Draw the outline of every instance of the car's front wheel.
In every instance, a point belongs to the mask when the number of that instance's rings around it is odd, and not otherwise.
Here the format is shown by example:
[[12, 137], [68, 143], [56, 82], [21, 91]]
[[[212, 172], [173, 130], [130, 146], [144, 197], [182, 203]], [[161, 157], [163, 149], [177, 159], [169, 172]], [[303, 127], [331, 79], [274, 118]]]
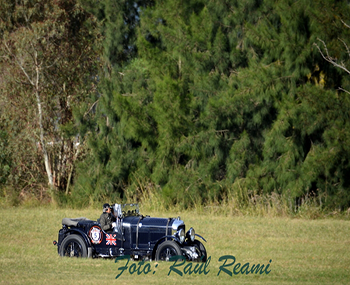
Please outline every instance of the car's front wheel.
[[182, 256], [182, 252], [180, 247], [176, 242], [172, 241], [166, 241], [162, 243], [161, 243], [157, 249], [156, 254], [156, 260], [167, 261], [169, 261], [171, 257], [178, 256]]
[[60, 256], [71, 257], [86, 257], [88, 256], [87, 247], [82, 237], [78, 235], [72, 234], [73, 235], [68, 235], [62, 242], [61, 246], [60, 247]]

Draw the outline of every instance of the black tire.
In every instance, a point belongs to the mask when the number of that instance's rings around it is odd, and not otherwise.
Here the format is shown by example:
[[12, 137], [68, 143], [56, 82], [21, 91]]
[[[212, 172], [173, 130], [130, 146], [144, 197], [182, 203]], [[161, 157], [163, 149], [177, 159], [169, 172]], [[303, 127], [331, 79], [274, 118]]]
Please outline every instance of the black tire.
[[157, 249], [155, 259], [158, 261], [169, 261], [171, 257], [178, 256], [182, 256], [182, 252], [180, 246], [174, 241], [165, 241], [159, 245]]
[[85, 243], [85, 242], [81, 236], [74, 234], [70, 235], [68, 235], [63, 241], [61, 244], [60, 249], [60, 256], [65, 257], [81, 257], [85, 258], [88, 256], [87, 247]]
[[198, 253], [200, 254], [198, 261], [206, 262], [207, 260], [207, 254], [206, 250], [204, 246], [200, 241], [196, 240], [195, 239], [194, 243], [197, 249], [198, 249]]

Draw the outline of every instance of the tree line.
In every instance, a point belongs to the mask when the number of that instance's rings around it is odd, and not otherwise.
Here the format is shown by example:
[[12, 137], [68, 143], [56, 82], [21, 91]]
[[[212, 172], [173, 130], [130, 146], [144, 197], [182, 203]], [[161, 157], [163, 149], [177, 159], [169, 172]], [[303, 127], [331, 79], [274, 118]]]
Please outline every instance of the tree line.
[[220, 1], [197, 0], [183, 1], [119, 0], [59, 1], [45, 0], [11, 1], [1, 2], [1, 72], [0, 82], [2, 93], [0, 101], [0, 180], [3, 197], [21, 198], [30, 196], [62, 199], [81, 205], [107, 200], [139, 199], [144, 191], [155, 193], [167, 205], [176, 205], [187, 208], [197, 204], [205, 205], [234, 197], [241, 199], [275, 193], [293, 201], [312, 196], [322, 207], [347, 209], [350, 205], [350, 168], [349, 73], [346, 65], [350, 56], [347, 41], [349, 35], [350, 11], [346, 1], [274, 0]]

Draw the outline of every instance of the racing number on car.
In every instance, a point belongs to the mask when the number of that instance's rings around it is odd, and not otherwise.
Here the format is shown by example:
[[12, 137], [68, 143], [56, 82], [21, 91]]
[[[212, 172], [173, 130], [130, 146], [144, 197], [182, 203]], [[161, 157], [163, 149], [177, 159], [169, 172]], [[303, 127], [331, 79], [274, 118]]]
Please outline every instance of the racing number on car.
[[89, 234], [89, 236], [93, 244], [100, 244], [102, 240], [102, 232], [100, 228], [101, 227], [95, 226], [94, 226], [90, 229]]

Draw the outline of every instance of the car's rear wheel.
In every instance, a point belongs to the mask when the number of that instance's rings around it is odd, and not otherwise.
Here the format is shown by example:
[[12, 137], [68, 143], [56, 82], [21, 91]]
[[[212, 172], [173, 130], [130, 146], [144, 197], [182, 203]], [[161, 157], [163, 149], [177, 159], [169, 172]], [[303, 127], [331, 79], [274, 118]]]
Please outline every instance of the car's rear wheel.
[[157, 249], [156, 254], [156, 260], [167, 261], [171, 260], [169, 259], [175, 256], [182, 256], [182, 252], [180, 247], [176, 242], [172, 241], [166, 241], [162, 243], [161, 243]]
[[199, 260], [203, 262], [206, 262], [207, 260], [207, 254], [206, 250], [204, 246], [200, 241], [196, 240], [194, 242], [195, 246], [200, 254]]
[[81, 236], [73, 234], [74, 235], [68, 235], [63, 241], [60, 247], [60, 256], [71, 257], [86, 257], [88, 256], [87, 247], [85, 243], [85, 242]]

